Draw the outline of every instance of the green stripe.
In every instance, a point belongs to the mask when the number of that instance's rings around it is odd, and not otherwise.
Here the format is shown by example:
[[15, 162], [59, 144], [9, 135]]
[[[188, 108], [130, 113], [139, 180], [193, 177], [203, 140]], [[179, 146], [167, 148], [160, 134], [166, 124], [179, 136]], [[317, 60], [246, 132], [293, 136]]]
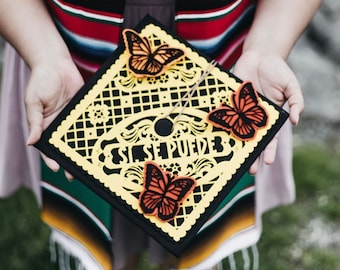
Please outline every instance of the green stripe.
[[255, 184], [255, 177], [247, 173], [239, 180], [239, 181], [234, 187], [231, 191], [224, 199], [215, 210], [213, 214], [214, 215], [216, 214], [227, 204], [240, 192], [244, 189]]
[[86, 186], [77, 180], [71, 181], [67, 180], [62, 169], [55, 173], [48, 168], [44, 162], [40, 162], [42, 163], [42, 177], [43, 181], [48, 183], [57, 188], [65, 192], [72, 197], [88, 208], [104, 225], [111, 232], [111, 207], [105, 200], [100, 197]]

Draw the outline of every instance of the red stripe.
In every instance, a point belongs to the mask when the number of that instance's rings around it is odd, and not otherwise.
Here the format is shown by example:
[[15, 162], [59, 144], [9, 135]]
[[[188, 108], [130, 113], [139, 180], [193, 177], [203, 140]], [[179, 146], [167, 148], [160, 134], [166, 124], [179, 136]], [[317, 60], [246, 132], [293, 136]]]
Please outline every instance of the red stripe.
[[[60, 7], [51, 0], [46, 0], [48, 3], [55, 18], [68, 30], [81, 36], [92, 38], [96, 40], [106, 41], [118, 44], [120, 38], [121, 26], [105, 21], [87, 19], [77, 15], [68, 12]], [[213, 38], [220, 35], [233, 24], [246, 9], [252, 4], [256, 2], [255, 0], [242, 0], [239, 6], [232, 10], [227, 14], [220, 17], [207, 19], [179, 20], [177, 24], [178, 35], [185, 39], [192, 40], [201, 40]], [[219, 63], [229, 69], [235, 62], [240, 55], [242, 50], [242, 43], [239, 38], [246, 33], [240, 33], [240, 36], [227, 45], [221, 54], [216, 58], [224, 63]], [[65, 3], [65, 5], [76, 9], [81, 10], [95, 14], [107, 16], [113, 18], [121, 19], [123, 14], [105, 12], [89, 9]], [[79, 64], [93, 68], [97, 67], [99, 63], [86, 60], [81, 56], [77, 56], [73, 55]], [[198, 11], [179, 12], [178, 14], [206, 14], [222, 10], [228, 8], [229, 5], [222, 8]], [[80, 68], [85, 78], [88, 77], [91, 72], [85, 68]], [[59, 0], [62, 4], [64, 0]]]
[[[216, 37], [220, 35], [236, 21], [239, 17], [251, 4], [255, 2], [254, 0], [247, 0], [240, 2], [242, 3], [229, 13], [223, 16], [216, 19], [209, 20], [203, 21], [179, 21], [177, 24], [177, 29], [179, 36], [183, 37], [190, 40], [197, 40], [208, 39]], [[200, 12], [201, 15], [204, 12]]]
[[216, 59], [219, 63], [221, 65], [228, 70], [230, 70], [238, 59], [242, 53], [242, 49], [243, 47], [244, 41], [248, 33], [248, 30], [242, 33], [237, 37], [236, 37], [230, 45], [221, 53], [216, 57]]
[[[78, 35], [91, 38], [114, 43], [118, 43], [121, 31], [121, 27], [116, 25], [110, 24], [106, 22], [94, 21], [88, 20], [84, 18], [73, 15], [63, 10], [58, 6], [53, 3], [51, 3], [50, 7], [57, 21], [58, 21], [68, 30]], [[110, 14], [110, 17], [116, 17], [120, 19], [121, 15], [114, 14]]]

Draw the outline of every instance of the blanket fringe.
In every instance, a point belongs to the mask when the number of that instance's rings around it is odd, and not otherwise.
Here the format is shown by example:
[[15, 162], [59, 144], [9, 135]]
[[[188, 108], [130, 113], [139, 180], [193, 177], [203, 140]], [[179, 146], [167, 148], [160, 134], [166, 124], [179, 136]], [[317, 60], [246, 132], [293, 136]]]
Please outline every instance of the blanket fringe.
[[104, 269], [93, 257], [87, 249], [78, 242], [59, 231], [52, 229], [50, 237], [49, 246], [51, 262], [58, 264], [60, 270], [102, 270]]
[[[259, 268], [259, 255], [256, 243], [255, 245], [245, 249], [242, 249], [241, 252], [243, 260], [243, 269], [246, 270], [258, 270]], [[232, 254], [228, 256], [228, 258], [230, 270], [233, 270], [242, 269], [237, 267], [237, 264], [235, 259], [234, 254]], [[251, 256], [250, 257], [249, 252], [251, 252]], [[252, 262], [251, 260], [252, 257]], [[252, 269], [251, 267], [252, 265]]]

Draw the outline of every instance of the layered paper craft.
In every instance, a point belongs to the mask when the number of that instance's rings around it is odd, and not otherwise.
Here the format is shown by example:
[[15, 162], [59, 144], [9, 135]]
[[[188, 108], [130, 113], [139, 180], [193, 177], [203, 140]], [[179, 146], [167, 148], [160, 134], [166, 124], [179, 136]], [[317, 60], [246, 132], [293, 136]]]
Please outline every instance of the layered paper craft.
[[46, 129], [36, 147], [60, 163], [63, 167], [109, 202], [174, 254], [179, 255], [220, 203], [225, 198], [289, 116], [286, 112], [256, 92], [251, 82], [243, 82], [211, 60], [201, 54], [184, 41], [172, 35], [151, 18], [146, 18], [136, 30], [130, 29], [123, 31], [123, 43], [85, 86], [78, 93], [51, 125]]

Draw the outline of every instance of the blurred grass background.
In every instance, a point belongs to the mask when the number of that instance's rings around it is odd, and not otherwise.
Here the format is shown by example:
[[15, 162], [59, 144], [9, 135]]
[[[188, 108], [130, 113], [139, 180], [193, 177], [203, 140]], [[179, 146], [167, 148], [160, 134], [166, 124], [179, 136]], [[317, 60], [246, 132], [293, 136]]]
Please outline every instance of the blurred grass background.
[[[263, 218], [263, 234], [258, 245], [260, 256], [260, 269], [268, 270], [301, 269], [318, 269], [327, 270], [340, 269], [340, 204], [340, 153], [330, 146], [324, 145], [304, 145], [295, 148], [294, 161], [294, 172], [296, 177], [297, 193], [297, 200], [295, 204], [277, 208], [265, 214]], [[22, 189], [8, 199], [0, 200], [0, 269], [7, 270], [35, 270], [58, 269], [50, 262], [49, 247], [49, 230], [40, 220], [39, 211], [34, 198], [28, 190]], [[236, 254], [236, 260], [243, 262], [241, 254]], [[227, 259], [224, 263], [224, 269], [230, 269]], [[145, 270], [150, 268], [147, 263], [141, 268]]]

